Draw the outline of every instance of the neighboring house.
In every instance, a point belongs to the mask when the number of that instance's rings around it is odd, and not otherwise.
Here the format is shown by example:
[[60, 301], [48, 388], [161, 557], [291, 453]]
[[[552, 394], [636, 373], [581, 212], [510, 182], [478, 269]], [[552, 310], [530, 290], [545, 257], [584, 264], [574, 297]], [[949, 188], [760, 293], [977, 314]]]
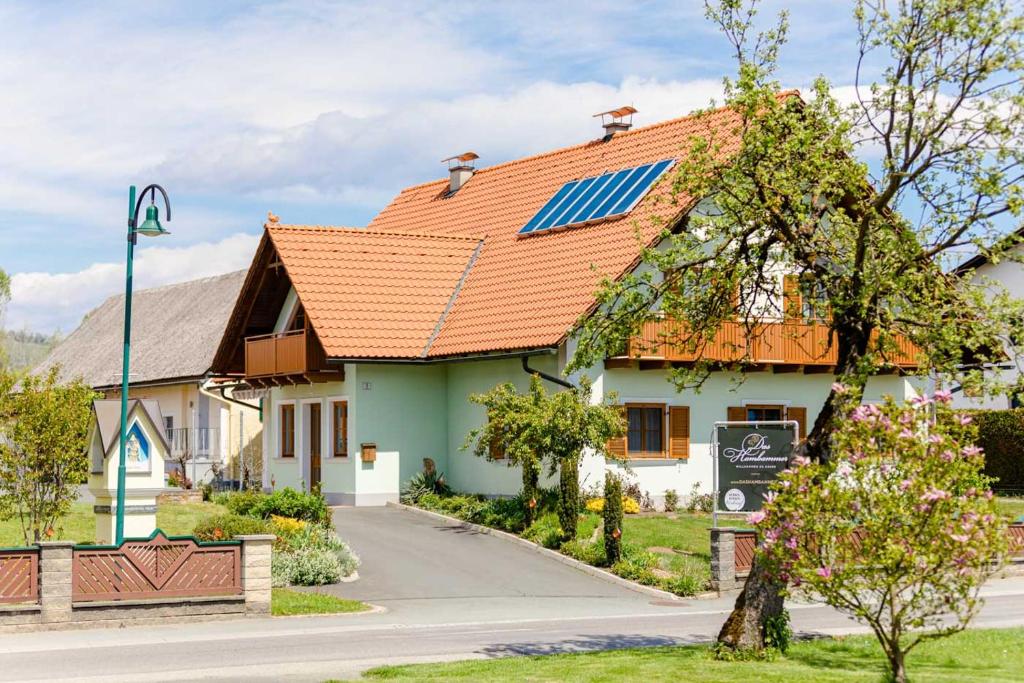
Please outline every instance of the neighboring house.
[[[993, 263], [983, 254], [976, 255], [956, 268], [954, 272], [961, 276], [970, 278], [972, 283], [990, 287], [994, 296], [1000, 293], [1003, 287], [1013, 298], [1024, 298], [1024, 248], [1024, 244], [1011, 249], [1012, 258], [1004, 258], [997, 263]], [[966, 396], [962, 391], [955, 390], [953, 406], [965, 408], [1002, 409], [1021, 407], [1021, 398], [1007, 394], [986, 398]], [[1008, 353], [1005, 361], [988, 371], [989, 377], [1003, 383], [1011, 384], [1017, 382], [1020, 376], [1020, 364], [1024, 362], [1024, 358], [1014, 357], [1012, 353]], [[1015, 234], [1017, 238], [1024, 237], [1024, 227]]]
[[[203, 481], [211, 480], [213, 469], [235, 462], [241, 446], [248, 462], [261, 457], [260, 414], [255, 401], [244, 405], [234, 401], [230, 386], [212, 381], [210, 371], [213, 358], [246, 273], [242, 271], [139, 291], [133, 294], [129, 398], [148, 399], [158, 402], [172, 458], [189, 457], [186, 476]], [[32, 372], [38, 375], [57, 365], [62, 382], [79, 378], [108, 398], [120, 397], [122, 372], [124, 295], [111, 297], [86, 315], [79, 327], [51, 352]], [[237, 477], [236, 464], [224, 476]]]
[[[506, 381], [525, 389], [534, 370], [559, 380], [575, 345], [570, 330], [592, 307], [601, 276], [619, 277], [637, 267], [640, 242], [653, 243], [664, 226], [682, 230], [684, 217], [698, 202], [670, 200], [672, 160], [709, 124], [724, 134], [734, 115], [722, 109], [704, 121], [690, 116], [631, 131], [623, 116], [614, 115], [603, 136], [582, 144], [481, 169], [472, 168], [472, 152], [450, 159], [450, 177], [405, 189], [364, 229], [279, 224], [271, 215], [214, 363], [215, 373], [269, 389], [264, 436], [265, 486], [320, 487], [332, 503], [370, 505], [396, 499], [400, 488], [431, 457], [455, 489], [494, 495], [514, 494], [520, 487], [519, 471], [462, 449], [467, 433], [485, 420], [484, 410], [467, 399]], [[685, 497], [697, 485], [706, 493], [712, 486], [711, 433], [715, 421], [796, 419], [804, 432], [829, 394], [835, 354], [806, 352], [827, 328], [779, 315], [768, 320], [777, 343], [755, 349], [756, 370], [733, 392], [737, 372], [715, 372], [700, 393], [677, 393], [666, 377], [666, 364], [694, 361], [670, 348], [655, 356], [610, 358], [585, 372], [594, 381], [595, 401], [615, 392], [627, 411], [629, 433], [610, 447], [629, 462], [632, 477], [659, 503], [670, 488]], [[867, 388], [868, 401], [890, 394], [902, 399], [915, 393], [909, 381], [898, 372], [871, 378]], [[605, 468], [624, 467], [588, 453], [580, 465], [582, 486], [599, 486]], [[785, 343], [783, 332], [797, 332], [809, 344]], [[722, 346], [708, 351], [728, 356]]]

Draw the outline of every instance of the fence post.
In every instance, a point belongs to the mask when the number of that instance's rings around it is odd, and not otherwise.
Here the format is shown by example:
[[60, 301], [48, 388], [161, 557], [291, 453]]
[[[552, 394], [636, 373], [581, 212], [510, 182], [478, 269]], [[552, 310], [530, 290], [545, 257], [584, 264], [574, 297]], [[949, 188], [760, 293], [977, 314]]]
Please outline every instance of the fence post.
[[42, 621], [46, 623], [67, 622], [72, 619], [72, 566], [74, 541], [47, 541], [38, 543], [40, 549], [39, 558], [39, 595]]
[[260, 534], [258, 535], [244, 535], [235, 537], [242, 541], [242, 558], [241, 579], [247, 614], [256, 615], [270, 615], [272, 585], [271, 572], [272, 544], [276, 537], [271, 534]]
[[729, 528], [716, 528], [710, 528], [711, 538], [711, 582], [713, 590], [722, 591], [731, 590], [737, 586], [735, 562], [735, 529]]

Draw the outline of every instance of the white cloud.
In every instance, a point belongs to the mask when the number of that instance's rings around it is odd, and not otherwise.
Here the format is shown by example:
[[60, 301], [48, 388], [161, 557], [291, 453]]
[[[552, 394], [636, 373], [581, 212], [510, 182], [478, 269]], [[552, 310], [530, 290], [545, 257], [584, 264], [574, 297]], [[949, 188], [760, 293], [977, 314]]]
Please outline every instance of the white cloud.
[[306, 198], [340, 198], [349, 203], [382, 206], [381, 198], [406, 185], [442, 176], [444, 172], [439, 159], [471, 149], [481, 155], [481, 166], [594, 139], [602, 133], [594, 113], [625, 104], [634, 104], [640, 111], [634, 123], [642, 125], [684, 115], [721, 95], [720, 81], [663, 81], [630, 77], [615, 85], [592, 82], [572, 83], [538, 82], [505, 94], [478, 94], [421, 101], [415, 109], [397, 108], [360, 118], [337, 110], [319, 115], [316, 119], [272, 135], [264, 133], [243, 134], [178, 151], [157, 168], [157, 174], [180, 187], [198, 188], [216, 183], [230, 190], [268, 197], [276, 194]]
[[[58, 329], [69, 332], [77, 326], [84, 313], [98, 305], [109, 296], [123, 292], [126, 264], [122, 263], [95, 263], [77, 272], [59, 273], [31, 272], [13, 274], [11, 284], [12, 296], [7, 311], [6, 322], [9, 329], [51, 330]], [[134, 264], [134, 288], [141, 289], [223, 273], [248, 267], [259, 239], [253, 235], [238, 233], [217, 242], [204, 242], [181, 248], [140, 245], [137, 249]]]

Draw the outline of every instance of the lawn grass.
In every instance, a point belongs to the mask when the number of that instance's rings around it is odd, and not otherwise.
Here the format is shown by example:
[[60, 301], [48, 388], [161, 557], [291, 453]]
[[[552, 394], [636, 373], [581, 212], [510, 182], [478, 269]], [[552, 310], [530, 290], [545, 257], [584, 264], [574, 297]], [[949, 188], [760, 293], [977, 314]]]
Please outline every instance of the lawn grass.
[[343, 599], [338, 597], [320, 593], [299, 591], [282, 588], [272, 588], [271, 612], [273, 616], [288, 616], [318, 614], [351, 613], [365, 611], [370, 607], [359, 601]]
[[[724, 662], [713, 659], [707, 646], [654, 647], [590, 653], [506, 658], [437, 664], [381, 667], [367, 671], [363, 678], [374, 680], [440, 681], [563, 681], [581, 682], [642, 681], [650, 683], [690, 680], [705, 683], [731, 683], [753, 681], [760, 683], [790, 683], [794, 681], [821, 683], [860, 681], [876, 683], [884, 676], [883, 656], [873, 636], [851, 637], [800, 642], [794, 645], [787, 655], [770, 662]], [[949, 638], [925, 643], [911, 653], [908, 659], [909, 674], [914, 682], [971, 683], [1019, 681], [1024, 670], [1024, 629], [970, 630]]]
[[1014, 521], [1024, 515], [1024, 497], [997, 497], [997, 504], [1001, 514], [1009, 521]]
[[[226, 512], [226, 507], [211, 503], [171, 503], [158, 506], [157, 513], [157, 526], [169, 535], [190, 535], [194, 526], [202, 519]], [[55, 535], [52, 540], [70, 540], [78, 542], [95, 542], [95, 519], [91, 503], [75, 503], [70, 513], [58, 522]], [[19, 522], [16, 518], [0, 522], [0, 546], [19, 546], [25, 544]]]

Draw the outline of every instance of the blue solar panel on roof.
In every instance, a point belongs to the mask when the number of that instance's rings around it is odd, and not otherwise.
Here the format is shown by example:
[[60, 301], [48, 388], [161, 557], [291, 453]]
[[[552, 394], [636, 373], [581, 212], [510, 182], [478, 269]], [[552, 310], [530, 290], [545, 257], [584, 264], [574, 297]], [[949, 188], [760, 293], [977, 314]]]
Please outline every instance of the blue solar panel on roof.
[[526, 234], [616, 217], [630, 212], [668, 168], [675, 162], [671, 158], [658, 162], [607, 173], [566, 183], [555, 194], [530, 220], [521, 230], [519, 234]]

